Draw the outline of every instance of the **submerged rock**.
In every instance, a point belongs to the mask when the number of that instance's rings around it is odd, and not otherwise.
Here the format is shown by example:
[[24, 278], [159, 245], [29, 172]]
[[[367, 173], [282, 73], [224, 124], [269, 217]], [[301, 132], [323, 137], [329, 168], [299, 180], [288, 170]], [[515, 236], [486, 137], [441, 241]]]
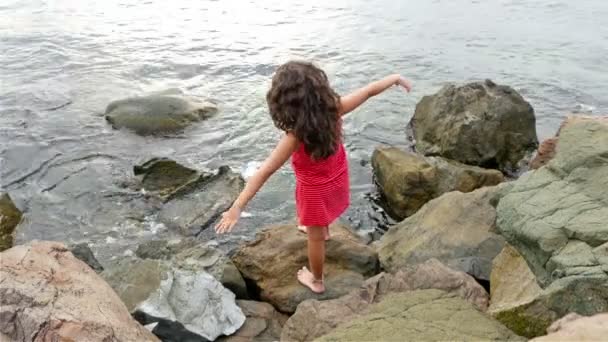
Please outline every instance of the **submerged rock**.
[[136, 322], [115, 292], [90, 268], [72, 255], [64, 245], [53, 242], [35, 242], [28, 245], [17, 246], [0, 254], [0, 323], [0, 336], [11, 341], [157, 341], [157, 338]]
[[502, 182], [504, 178], [501, 172], [496, 170], [489, 170], [452, 161], [439, 157], [424, 157], [414, 153], [406, 152], [394, 147], [378, 147], [374, 152], [372, 159], [372, 164], [378, 188], [387, 201], [389, 212], [396, 218], [403, 219], [412, 215], [431, 199], [438, 197], [444, 193], [454, 191], [469, 192], [482, 187], [496, 185]]
[[232, 258], [235, 264], [245, 278], [257, 287], [261, 299], [274, 305], [280, 312], [293, 313], [299, 303], [307, 299], [330, 299], [339, 297], [360, 286], [366, 277], [370, 277], [378, 272], [378, 262], [377, 255], [373, 249], [365, 244], [345, 227], [338, 225], [330, 226], [332, 237], [326, 244], [325, 276], [326, 292], [322, 294], [315, 294], [297, 282], [296, 275], [297, 271], [304, 266], [308, 265], [307, 250], [307, 239], [306, 235], [298, 231], [295, 225], [269, 227], [257, 234], [255, 240], [240, 247]]
[[504, 245], [504, 238], [497, 234], [495, 223], [496, 216], [495, 203], [509, 185], [505, 182], [502, 186], [482, 188], [470, 193], [451, 192], [431, 201], [421, 208], [417, 213], [398, 224], [389, 228], [378, 244], [378, 250], [381, 266], [388, 271], [396, 271], [406, 266], [424, 262], [434, 257], [454, 269], [465, 272], [480, 280], [489, 281], [492, 267], [492, 261], [500, 252]]
[[96, 258], [92, 251], [87, 243], [83, 243], [68, 247], [70, 252], [77, 258], [87, 264], [93, 270], [98, 273], [102, 272], [104, 269], [103, 267]]
[[497, 85], [487, 79], [485, 82], [475, 82], [459, 86], [449, 85], [444, 87], [436, 94], [423, 97], [416, 107], [415, 113], [410, 123], [416, 142], [416, 150], [426, 155], [437, 155], [467, 164], [499, 169], [508, 172], [516, 169], [519, 161], [538, 146], [534, 109], [512, 87]]
[[552, 324], [547, 331], [549, 334], [530, 341], [537, 342], [573, 341], [580, 342], [588, 342], [601, 341], [605, 340], [608, 335], [608, 313], [604, 313], [588, 317], [584, 317], [577, 314], [570, 314]]
[[212, 276], [204, 271], [173, 267], [159, 260], [148, 259], [144, 260], [134, 258], [122, 260], [105, 270], [102, 274], [124, 302], [131, 313], [144, 324], [158, 323], [153, 330], [161, 336], [170, 335], [177, 341], [191, 339], [195, 336], [201, 336], [209, 340], [215, 340], [218, 336], [231, 334], [241, 327], [245, 320], [245, 316], [235, 302], [235, 295], [226, 289]]
[[[286, 323], [281, 337], [282, 341], [310, 341], [326, 334], [338, 326], [348, 322], [360, 315], [365, 314], [372, 304], [381, 302], [385, 297], [391, 294], [424, 289], [438, 289], [453, 293], [470, 302], [484, 312], [488, 304], [488, 294], [473, 278], [462, 272], [458, 272], [450, 269], [436, 260], [432, 259], [415, 267], [409, 267], [399, 271], [395, 274], [382, 273], [365, 281], [361, 287], [338, 299], [321, 301], [315, 300], [308, 300], [301, 303], [294, 314]], [[383, 340], [383, 334], [375, 338]]]
[[166, 158], [153, 158], [140, 165], [134, 166], [134, 175], [142, 177], [141, 184], [146, 191], [158, 191], [165, 194], [169, 194], [184, 185], [195, 180], [199, 175], [197, 171], [182, 165], [173, 160]]
[[215, 222], [223, 212], [230, 207], [244, 187], [245, 182], [241, 176], [233, 172], [227, 166], [219, 167], [218, 174], [210, 176], [204, 173], [196, 180], [183, 186], [171, 194], [159, 214], [159, 220], [169, 228], [174, 230], [185, 236], [195, 236]]
[[401, 341], [405, 339], [413, 341], [436, 341], [467, 340], [523, 341], [524, 339], [516, 335], [497, 321], [478, 310], [473, 306], [456, 295], [432, 289], [390, 294], [378, 303], [373, 305], [363, 314], [340, 325], [334, 330], [315, 341]]
[[560, 133], [558, 146], [554, 159], [541, 168], [525, 175], [513, 183], [513, 187], [500, 201], [497, 208], [497, 225], [500, 232], [521, 255], [543, 290], [538, 296], [531, 301], [510, 309], [499, 318], [504, 322], [509, 321], [514, 325], [537, 325], [533, 335], [537, 335], [554, 320], [572, 312], [587, 315], [608, 311], [608, 201], [608, 131], [608, 119], [578, 120], [564, 126]]
[[168, 91], [151, 94], [147, 96], [129, 98], [112, 102], [107, 106], [105, 114], [106, 119], [115, 129], [128, 128], [138, 134], [143, 135], [170, 133], [178, 132], [193, 123], [210, 117], [217, 112], [217, 107], [209, 102], [204, 102], [190, 97], [186, 97], [181, 91]]
[[10, 197], [8, 193], [0, 193], [0, 252], [10, 248], [13, 246], [13, 232], [22, 219], [22, 213], [15, 205]]
[[228, 337], [221, 337], [216, 341], [221, 342], [242, 342], [265, 341], [279, 341], [283, 327], [288, 317], [276, 311], [274, 307], [267, 303], [245, 300], [241, 300], [236, 303], [240, 307], [247, 318], [243, 326], [235, 333]]
[[203, 270], [209, 273], [235, 294], [237, 299], [248, 299], [247, 286], [239, 271], [230, 259], [220, 250], [211, 246], [203, 244], [195, 239], [190, 238], [178, 241], [158, 240], [154, 240], [146, 242], [140, 245], [135, 254], [142, 259], [146, 259], [169, 260], [173, 268], [174, 267], [196, 271]]

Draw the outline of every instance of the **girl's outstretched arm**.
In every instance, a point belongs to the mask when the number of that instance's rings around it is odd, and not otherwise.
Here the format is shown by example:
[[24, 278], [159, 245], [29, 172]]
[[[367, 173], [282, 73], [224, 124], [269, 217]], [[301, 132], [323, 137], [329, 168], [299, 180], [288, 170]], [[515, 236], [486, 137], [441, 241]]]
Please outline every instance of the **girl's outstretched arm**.
[[232, 230], [240, 217], [241, 212], [244, 208], [260, 189], [269, 178], [286, 162], [298, 146], [296, 138], [291, 132], [282, 137], [278, 144], [256, 173], [249, 179], [244, 189], [240, 194], [229, 210], [222, 214], [222, 220], [215, 226], [216, 233], [222, 234]]
[[345, 96], [341, 97], [340, 101], [341, 109], [341, 115], [345, 115], [358, 107], [370, 98], [379, 94], [394, 85], [402, 86], [407, 92], [411, 92], [412, 85], [410, 81], [398, 74], [394, 74], [377, 81], [371, 83]]

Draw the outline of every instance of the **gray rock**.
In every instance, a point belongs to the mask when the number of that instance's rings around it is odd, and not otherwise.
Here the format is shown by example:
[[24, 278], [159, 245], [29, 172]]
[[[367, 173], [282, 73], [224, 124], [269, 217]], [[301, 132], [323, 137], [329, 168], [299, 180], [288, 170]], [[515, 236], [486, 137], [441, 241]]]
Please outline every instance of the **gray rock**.
[[492, 267], [492, 261], [500, 252], [504, 245], [504, 238], [497, 234], [495, 225], [496, 213], [494, 205], [505, 189], [509, 187], [509, 183], [504, 183], [499, 186], [480, 189], [469, 193], [451, 192], [429, 202], [415, 214], [398, 224], [390, 228], [378, 243], [378, 250], [381, 266], [388, 271], [396, 271], [401, 268], [435, 258], [454, 269], [465, 272], [478, 279], [489, 281]]
[[371, 306], [365, 313], [340, 325], [328, 334], [316, 340], [325, 342], [332, 341], [401, 341], [405, 340], [418, 341], [471, 341], [475, 340], [492, 341], [523, 341], [524, 339], [516, 335], [497, 321], [481, 312], [455, 294], [451, 294], [438, 290], [419, 290], [400, 293], [390, 294], [380, 302]]
[[223, 212], [227, 210], [232, 204], [244, 187], [245, 182], [241, 176], [233, 172], [227, 167], [224, 166], [219, 168], [218, 173], [212, 176], [205, 175], [201, 175], [199, 179], [184, 186], [169, 196], [168, 200], [164, 205], [159, 215], [159, 220], [169, 228], [174, 230], [185, 236], [197, 236], [200, 232], [213, 224]]
[[165, 158], [153, 158], [139, 165], [134, 166], [134, 175], [142, 177], [141, 186], [147, 191], [157, 191], [168, 194], [174, 191], [180, 187], [188, 183], [193, 181], [200, 176], [196, 170], [184, 166], [171, 159]]
[[73, 255], [77, 258], [84, 262], [96, 272], [99, 273], [105, 269], [103, 267], [95, 257], [95, 256], [87, 243], [82, 243], [69, 247], [69, 248]]
[[0, 193], [0, 252], [10, 248], [13, 246], [13, 232], [22, 219], [22, 213], [15, 205], [10, 197], [8, 193]]
[[278, 312], [268, 303], [244, 300], [239, 300], [237, 303], [247, 318], [244, 325], [234, 334], [228, 337], [221, 337], [216, 341], [221, 342], [243, 342], [266, 341], [279, 341], [280, 339], [283, 326], [288, 318], [287, 316]]
[[186, 97], [181, 92], [171, 91], [166, 92], [162, 92], [140, 97], [129, 98], [112, 102], [107, 106], [105, 114], [106, 120], [111, 123], [114, 128], [127, 128], [141, 135], [172, 133], [182, 130], [192, 123], [198, 121], [206, 119], [210, 117], [217, 112], [217, 107], [209, 102], [202, 102], [193, 98]]
[[504, 178], [501, 172], [496, 170], [489, 170], [452, 161], [439, 157], [426, 157], [413, 153], [408, 152], [392, 147], [377, 147], [372, 157], [372, 163], [376, 182], [388, 205], [387, 210], [394, 218], [403, 219], [412, 215], [431, 199], [436, 198], [445, 193], [453, 191], [469, 192], [482, 187], [496, 185], [502, 182]]
[[516, 91], [509, 87], [497, 85], [488, 80], [484, 82], [475, 82], [460, 86], [448, 85], [432, 96], [426, 96], [417, 104], [415, 113], [410, 123], [416, 142], [416, 150], [426, 155], [437, 155], [467, 164], [499, 169], [503, 171], [513, 171], [523, 157], [534, 151], [538, 144], [535, 121], [534, 110]]
[[124, 259], [109, 267], [102, 274], [124, 302], [135, 317], [141, 320], [143, 324], [158, 323], [153, 331], [172, 331], [174, 334], [188, 336], [195, 334], [209, 340], [213, 340], [222, 335], [229, 335], [233, 333], [243, 325], [245, 318], [240, 308], [236, 305], [234, 294], [226, 289], [211, 275], [203, 271], [196, 271], [171, 267], [165, 262], [151, 259], [143, 260], [135, 259]]
[[221, 282], [223, 285], [234, 293], [238, 299], [247, 299], [248, 295], [246, 283], [238, 270], [231, 260], [220, 250], [211, 246], [203, 244], [195, 239], [191, 238], [176, 241], [160, 240], [152, 240], [144, 243], [139, 246], [136, 252], [137, 256], [143, 259], [148, 259], [169, 260], [173, 267], [196, 271], [203, 270], [209, 273]]

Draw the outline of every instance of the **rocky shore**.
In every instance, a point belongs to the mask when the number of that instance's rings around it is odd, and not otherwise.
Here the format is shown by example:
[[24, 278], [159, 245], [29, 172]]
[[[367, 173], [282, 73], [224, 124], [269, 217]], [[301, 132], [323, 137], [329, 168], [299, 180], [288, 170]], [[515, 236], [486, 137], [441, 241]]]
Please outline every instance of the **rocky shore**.
[[[513, 89], [489, 81], [447, 86], [420, 101], [408, 127], [411, 150], [379, 145], [370, 160], [385, 210], [398, 222], [376, 241], [367, 241], [339, 222], [332, 226], [327, 248], [326, 284], [328, 291], [318, 296], [296, 283], [296, 270], [307, 263], [306, 238], [292, 223], [280, 223], [261, 229], [255, 238], [227, 254], [202, 237], [243, 188], [244, 179], [225, 166], [213, 172], [196, 170], [168, 159], [156, 158], [134, 166], [132, 190], [142, 193], [142, 207], [155, 213], [172, 234], [170, 238], [138, 241], [136, 252], [98, 261], [86, 244], [66, 245], [61, 242], [31, 241], [13, 247], [13, 238], [25, 218], [7, 193], [0, 194], [0, 340], [5, 341], [369, 341], [443, 341], [447, 340], [546, 341], [562, 340], [599, 341], [608, 335], [608, 117], [568, 115], [556, 136], [539, 145], [533, 108]], [[170, 134], [217, 112], [213, 104], [196, 102], [179, 92], [171, 91], [118, 101], [109, 105], [105, 117], [115, 128], [130, 129], [141, 135]]]

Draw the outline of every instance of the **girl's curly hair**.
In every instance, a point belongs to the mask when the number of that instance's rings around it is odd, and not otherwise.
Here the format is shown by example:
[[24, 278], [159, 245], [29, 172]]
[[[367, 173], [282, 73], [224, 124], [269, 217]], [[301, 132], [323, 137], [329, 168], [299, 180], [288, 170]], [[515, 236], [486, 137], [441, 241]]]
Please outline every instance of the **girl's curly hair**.
[[300, 143], [304, 145], [307, 153], [315, 160], [325, 159], [335, 153], [341, 140], [341, 129], [339, 125], [339, 96], [330, 86], [325, 72], [311, 63], [299, 61], [291, 61], [278, 68], [272, 80], [272, 85], [266, 97], [271, 117], [278, 128], [286, 132], [293, 132]]

